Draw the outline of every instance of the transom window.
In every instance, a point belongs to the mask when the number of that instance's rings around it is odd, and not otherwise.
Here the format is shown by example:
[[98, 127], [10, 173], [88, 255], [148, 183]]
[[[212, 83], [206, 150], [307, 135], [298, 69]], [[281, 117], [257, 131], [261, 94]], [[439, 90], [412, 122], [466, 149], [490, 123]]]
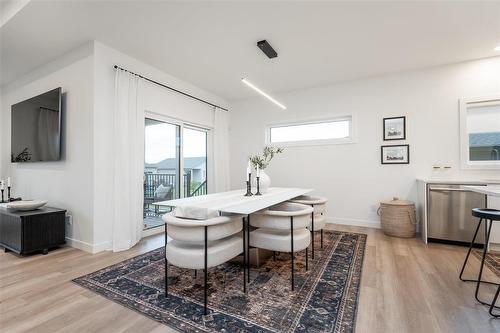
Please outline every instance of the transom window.
[[323, 144], [345, 143], [352, 142], [352, 116], [333, 119], [304, 122], [290, 123], [274, 125], [268, 127], [267, 136], [267, 141], [269, 144], [292, 145]]

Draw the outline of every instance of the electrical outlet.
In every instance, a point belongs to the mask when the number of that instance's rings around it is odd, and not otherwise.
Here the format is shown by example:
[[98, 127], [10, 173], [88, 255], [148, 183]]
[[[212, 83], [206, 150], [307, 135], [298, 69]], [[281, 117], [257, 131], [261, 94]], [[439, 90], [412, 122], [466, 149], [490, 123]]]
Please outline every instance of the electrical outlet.
[[65, 220], [66, 218], [66, 224], [70, 226], [74, 225], [73, 224], [73, 220], [72, 215], [66, 215]]

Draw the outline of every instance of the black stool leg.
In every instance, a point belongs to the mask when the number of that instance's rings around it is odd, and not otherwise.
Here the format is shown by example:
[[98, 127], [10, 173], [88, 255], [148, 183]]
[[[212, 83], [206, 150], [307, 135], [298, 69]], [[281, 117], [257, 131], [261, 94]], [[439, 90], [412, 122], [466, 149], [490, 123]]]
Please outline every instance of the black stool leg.
[[489, 311], [490, 315], [496, 318], [499, 318], [500, 316], [500, 314], [495, 314], [494, 315], [493, 310], [496, 306], [495, 305], [498, 299], [500, 292], [500, 285], [499, 285], [496, 292], [493, 300], [490, 306]]
[[485, 281], [481, 281], [485, 260], [486, 258], [488, 245], [491, 232], [492, 224], [493, 226], [493, 220], [489, 220], [490, 223], [488, 228], [488, 220], [485, 219], [485, 225], [486, 223], [485, 232], [485, 244], [482, 257], [480, 269], [478, 277], [476, 284], [475, 297], [478, 302], [484, 305], [492, 306], [495, 307], [493, 303], [491, 304], [483, 301], [479, 299], [478, 295], [481, 282], [482, 284]]
[[475, 298], [481, 304], [490, 306], [491, 311], [495, 308], [500, 308], [497, 306], [495, 306], [496, 298], [491, 304], [480, 300], [478, 296], [479, 288], [481, 283], [484, 283], [499, 286], [500, 289], [500, 285], [497, 283], [489, 281], [481, 281], [482, 273], [487, 252], [487, 244], [489, 243], [489, 239], [493, 222], [489, 220], [490, 224], [488, 229], [488, 220], [484, 218], [485, 228], [485, 245], [484, 245], [479, 274], [479, 278], [477, 280], [473, 279], [464, 279], [463, 276], [471, 252], [476, 238], [483, 220], [482, 217], [479, 221], [472, 240], [469, 246], [468, 252], [464, 261], [459, 277], [460, 281], [471, 282], [476, 282]]
[[481, 225], [483, 221], [482, 217], [479, 221], [473, 237], [471, 242], [465, 259], [459, 276], [459, 279], [463, 281], [467, 281], [469, 282], [474, 281], [475, 283], [475, 280], [465, 279], [462, 278], [462, 276], [464, 272], [466, 266], [476, 238]]

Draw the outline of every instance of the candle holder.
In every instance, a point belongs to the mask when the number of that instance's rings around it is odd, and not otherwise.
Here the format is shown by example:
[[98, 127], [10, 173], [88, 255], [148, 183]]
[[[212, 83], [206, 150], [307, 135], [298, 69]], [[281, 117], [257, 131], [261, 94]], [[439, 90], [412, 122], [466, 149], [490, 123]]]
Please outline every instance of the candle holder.
[[7, 198], [7, 202], [10, 202], [11, 196], [11, 187], [9, 186], [7, 187], [8, 191]]
[[262, 193], [260, 193], [260, 177], [256, 177], [257, 192], [254, 194], [258, 196], [262, 195]]
[[251, 184], [250, 180], [251, 178], [251, 174], [248, 174], [248, 179], [250, 179], [246, 181], [247, 189], [247, 191], [245, 195], [243, 196], [251, 196], [253, 195], [251, 191]]
[[4, 200], [4, 189], [1, 189], [1, 203], [2, 203], [6, 202]]

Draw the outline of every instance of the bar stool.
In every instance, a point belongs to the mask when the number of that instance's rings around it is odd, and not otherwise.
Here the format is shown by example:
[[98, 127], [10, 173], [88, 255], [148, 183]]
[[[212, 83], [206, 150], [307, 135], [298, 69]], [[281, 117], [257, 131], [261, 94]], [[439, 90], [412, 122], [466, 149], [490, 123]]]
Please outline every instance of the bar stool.
[[[489, 281], [483, 281], [482, 277], [487, 250], [493, 222], [500, 221], [500, 210], [484, 208], [474, 208], [472, 211], [472, 215], [480, 219], [471, 242], [459, 276], [460, 280], [467, 282], [476, 282], [475, 297], [478, 302], [484, 305], [490, 306], [490, 314], [496, 317], [500, 316], [492, 313], [493, 308], [500, 308], [494, 305], [500, 292], [500, 284]], [[479, 230], [484, 220], [485, 224], [485, 243], [482, 256], [480, 268], [477, 280], [471, 279], [465, 279], [462, 277]], [[479, 290], [481, 283], [496, 285], [499, 288], [496, 293], [492, 303], [485, 302], [479, 298]]]
[[493, 311], [494, 308], [499, 308], [496, 306], [495, 305], [500, 293], [500, 284], [497, 289], [496, 293], [492, 302], [490, 306], [489, 312], [491, 316], [496, 317], [494, 318], [498, 318], [500, 317], [500, 313], [498, 314], [494, 314]]

